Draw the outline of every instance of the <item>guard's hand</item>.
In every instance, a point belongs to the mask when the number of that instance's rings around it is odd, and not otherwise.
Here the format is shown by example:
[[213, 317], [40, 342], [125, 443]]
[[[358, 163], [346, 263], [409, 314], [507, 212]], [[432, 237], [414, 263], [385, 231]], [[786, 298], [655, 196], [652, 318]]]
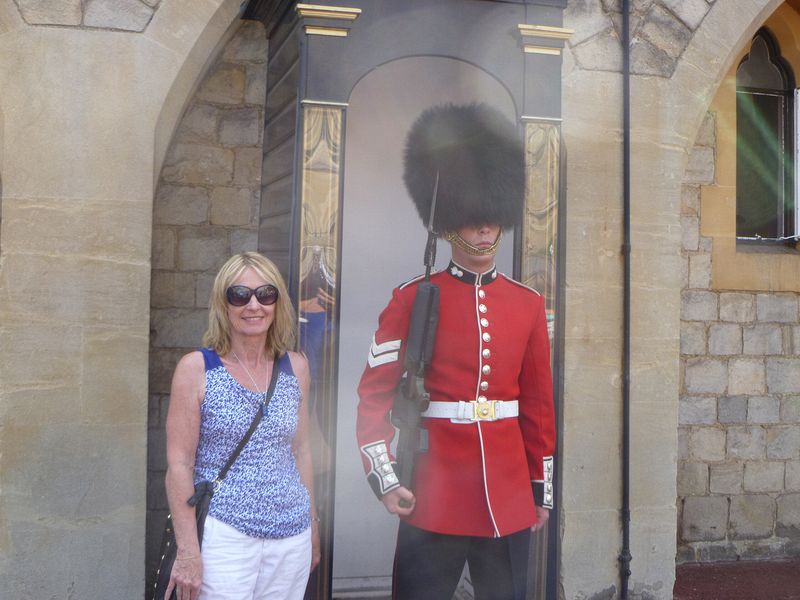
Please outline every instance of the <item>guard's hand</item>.
[[549, 518], [550, 514], [550, 509], [542, 507], [537, 505], [535, 508], [537, 520], [537, 523], [531, 527], [531, 531], [535, 532], [543, 528], [546, 524]]
[[[412, 492], [403, 486], [401, 486], [384, 494], [381, 499], [388, 512], [393, 514], [402, 515], [410, 515], [414, 510], [416, 500]], [[401, 500], [404, 501], [401, 505]]]

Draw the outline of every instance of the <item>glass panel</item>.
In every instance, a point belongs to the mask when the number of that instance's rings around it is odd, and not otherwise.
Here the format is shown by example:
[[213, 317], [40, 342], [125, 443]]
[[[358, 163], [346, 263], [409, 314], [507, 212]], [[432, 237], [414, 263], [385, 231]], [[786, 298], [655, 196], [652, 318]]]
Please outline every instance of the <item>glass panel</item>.
[[[539, 291], [545, 298], [547, 322], [551, 346], [551, 361], [555, 345], [554, 331], [557, 294], [556, 263], [558, 236], [558, 212], [560, 165], [560, 127], [554, 123], [530, 121], [525, 124], [525, 153], [527, 177], [525, 213], [521, 230], [521, 279], [523, 283]], [[557, 519], [550, 519], [545, 527], [532, 534], [528, 581], [529, 597], [537, 600], [547, 598], [547, 567], [549, 528]]]
[[320, 565], [312, 574], [306, 598], [329, 597], [333, 503], [333, 461], [336, 424], [335, 390], [336, 368], [336, 305], [338, 285], [337, 277], [338, 219], [341, 192], [340, 179], [343, 112], [341, 108], [304, 105], [300, 203], [301, 208], [299, 278], [299, 347], [308, 356], [311, 378], [309, 403], [310, 427], [315, 475], [314, 487], [320, 518], [320, 538], [322, 554]]

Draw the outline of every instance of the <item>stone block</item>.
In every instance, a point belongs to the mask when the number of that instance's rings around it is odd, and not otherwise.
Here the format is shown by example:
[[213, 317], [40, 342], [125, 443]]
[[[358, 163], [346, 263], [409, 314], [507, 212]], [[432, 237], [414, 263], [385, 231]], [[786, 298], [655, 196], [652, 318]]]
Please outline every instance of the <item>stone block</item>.
[[618, 71], [621, 67], [622, 56], [619, 44], [619, 39], [613, 28], [609, 26], [595, 37], [585, 43], [573, 47], [573, 56], [582, 69], [587, 70]]
[[[151, 394], [159, 394], [167, 396], [170, 392], [172, 376], [176, 365], [181, 357], [190, 350], [196, 349], [197, 346], [184, 348], [160, 348], [152, 346], [150, 351], [149, 360], [149, 390]], [[163, 414], [166, 414], [166, 405], [163, 409]]]
[[766, 438], [767, 448], [767, 457], [771, 459], [776, 459], [793, 460], [800, 459], [800, 426], [796, 425], [788, 425], [784, 426], [775, 426], [768, 429]]
[[787, 461], [785, 464], [785, 489], [788, 491], [800, 491], [800, 461]]
[[217, 142], [217, 134], [219, 121], [221, 110], [215, 106], [208, 104], [199, 103], [192, 106], [182, 120], [176, 135], [178, 142], [188, 143], [189, 142], [198, 142], [212, 145]]
[[730, 561], [739, 559], [739, 553], [735, 545], [730, 543], [724, 543], [722, 544], [717, 544], [705, 545], [699, 548], [697, 553], [699, 562], [707, 562]]
[[691, 394], [716, 393], [724, 393], [728, 382], [728, 367], [725, 361], [713, 359], [697, 358], [697, 359], [687, 359], [685, 370], [685, 387], [687, 392]]
[[165, 471], [157, 470], [159, 471], [150, 471], [148, 474], [147, 494], [148, 506], [148, 510], [166, 510], [169, 508], [166, 496], [165, 485]]
[[564, 14], [565, 26], [575, 29], [575, 34], [570, 40], [570, 45], [574, 47], [595, 36], [599, 33], [610, 27], [610, 22], [606, 14], [604, 14], [602, 5], [597, 2], [575, 2], [567, 4]]
[[729, 428], [727, 432], [727, 445], [726, 449], [727, 457], [731, 459], [756, 460], [764, 459], [766, 455], [766, 433], [763, 427], [757, 426], [753, 426], [743, 427], [735, 426]]
[[689, 256], [689, 287], [695, 289], [709, 289], [711, 282], [711, 255], [703, 253]]
[[783, 490], [784, 482], [784, 462], [770, 462], [760, 461], [758, 462], [749, 462], [745, 464], [744, 475], [744, 490], [747, 492], [778, 492]]
[[[195, 295], [195, 307], [206, 309], [210, 306], [210, 300], [213, 287], [213, 283], [215, 278], [215, 274], [207, 273], [199, 273], [196, 278]], [[230, 254], [236, 253], [235, 251]]]
[[695, 216], [699, 215], [700, 197], [700, 186], [684, 184], [681, 188], [681, 215]]
[[226, 232], [218, 229], [200, 231], [190, 230], [182, 231], [178, 243], [178, 268], [182, 271], [217, 271], [229, 256], [229, 246]]
[[699, 230], [699, 217], [693, 215], [681, 216], [682, 249], [685, 251], [693, 252], [698, 250], [699, 240], [700, 235]]
[[162, 179], [167, 182], [189, 185], [226, 185], [231, 182], [233, 175], [233, 165], [234, 153], [230, 150], [204, 145], [183, 143], [175, 145], [167, 155], [162, 172]]
[[710, 8], [706, 0], [662, 0], [664, 5], [671, 11], [692, 31], [696, 30]]
[[684, 181], [690, 184], [709, 185], [714, 184], [715, 172], [715, 161], [714, 148], [708, 147], [694, 146], [690, 152]]
[[736, 462], [737, 463], [715, 464], [709, 465], [710, 475], [709, 489], [712, 494], [740, 494], [743, 489], [743, 478], [744, 468], [743, 464]]
[[794, 355], [800, 355], [800, 326], [791, 326], [791, 342], [792, 340], [791, 349], [791, 353]]
[[81, 0], [61, 0], [57, 2], [42, 0], [15, 0], [24, 21], [31, 25], [58, 25], [75, 26], [81, 24], [82, 16]]
[[726, 396], [718, 399], [718, 419], [719, 423], [727, 424], [732, 423], [747, 423], [748, 396]]
[[744, 343], [743, 350], [744, 354], [755, 355], [780, 355], [783, 351], [783, 333], [780, 325], [768, 323], [764, 324], [758, 324], [743, 328], [743, 337]]
[[700, 355], [706, 353], [706, 334], [705, 325], [701, 322], [681, 322], [680, 345], [680, 352], [684, 355]]
[[683, 540], [688, 542], [697, 541], [715, 541], [725, 539], [728, 519], [728, 500], [724, 497], [698, 497], [686, 497], [683, 507], [683, 517], [681, 525], [681, 536]]
[[153, 309], [151, 321], [151, 342], [153, 347], [164, 348], [177, 348], [198, 347], [208, 324], [207, 311], [199, 309]]
[[152, 237], [152, 250], [151, 267], [154, 269], [163, 269], [165, 270], [174, 268], [175, 263], [177, 240], [177, 235], [173, 229], [162, 227], [154, 227]]
[[766, 392], [766, 387], [764, 361], [759, 359], [748, 359], [742, 358], [730, 360], [728, 367], [729, 376], [728, 381], [728, 393], [732, 395], [753, 394], [762, 394]]
[[682, 53], [691, 38], [692, 32], [672, 14], [655, 3], [645, 17], [640, 29], [636, 35], [640, 36], [662, 51], [672, 59], [678, 58]]
[[790, 359], [768, 358], [766, 361], [766, 382], [769, 393], [788, 394], [795, 394], [800, 392], [800, 359]]
[[714, 355], [734, 355], [741, 354], [742, 350], [742, 329], [738, 324], [732, 323], [712, 323], [709, 328], [708, 339], [708, 344], [709, 354]]
[[208, 102], [227, 105], [243, 103], [246, 84], [246, 71], [244, 65], [231, 64], [222, 62], [215, 65], [202, 83], [197, 93], [197, 99]]
[[209, 216], [209, 197], [208, 190], [202, 187], [178, 185], [163, 184], [159, 186], [154, 206], [154, 223], [161, 225], [181, 225], [204, 224], [208, 222]]
[[[653, 76], [668, 78], [671, 77], [677, 63], [677, 59], [668, 55], [665, 51], [649, 41], [637, 37], [632, 40], [630, 58], [631, 72], [636, 75]], [[690, 175], [687, 170], [687, 177], [683, 180], [689, 183], [697, 183]]]
[[698, 131], [694, 145], [714, 147], [716, 146], [716, 114], [709, 110], [704, 118], [700, 128]]
[[211, 192], [211, 200], [210, 221], [212, 225], [227, 225], [240, 226], [253, 225], [254, 204], [252, 191], [248, 188], [218, 187]]
[[688, 321], [713, 321], [718, 319], [718, 296], [715, 292], [701, 291], [684, 291], [682, 294], [682, 306], [681, 319]]
[[776, 423], [780, 421], [780, 400], [774, 397], [764, 396], [754, 396], [748, 398], [748, 423], [761, 424]]
[[138, 427], [143, 422], [144, 410], [141, 401], [142, 374], [147, 367], [149, 342], [146, 330], [137, 332], [116, 328], [98, 328], [88, 327], [84, 329], [81, 348], [81, 416], [84, 423], [100, 424], [106, 426], [132, 425]]
[[194, 308], [195, 288], [195, 275], [191, 273], [173, 272], [154, 271], [152, 275], [151, 288], [151, 308]]
[[679, 497], [692, 496], [699, 496], [707, 493], [708, 485], [708, 465], [704, 463], [682, 462], [678, 466], [677, 493]]
[[797, 323], [798, 319], [798, 303], [796, 294], [758, 294], [756, 303], [757, 305], [757, 316], [759, 321], [777, 322], [786, 323]]
[[139, 32], [144, 31], [153, 15], [154, 11], [152, 7], [147, 6], [138, 0], [84, 0], [84, 11], [83, 24], [88, 27], [94, 27]]
[[678, 427], [678, 460], [689, 460], [689, 442], [691, 433], [691, 429], [687, 427]]
[[248, 251], [257, 251], [258, 247], [258, 232], [254, 229], [238, 228], [231, 232], [230, 240], [231, 248], [231, 253], [238, 253]]
[[679, 401], [679, 425], [688, 425], [714, 424], [717, 420], [716, 410], [717, 406], [717, 402], [715, 398], [705, 397], [693, 397], [682, 397]]
[[223, 59], [233, 62], [237, 61], [264, 62], [267, 60], [267, 51], [268, 45], [264, 26], [260, 21], [242, 20], [239, 28], [225, 47], [223, 53]]
[[242, 147], [234, 149], [235, 156], [234, 163], [234, 175], [233, 182], [238, 185], [244, 185], [258, 187], [260, 188], [262, 159], [262, 153], [261, 148]]
[[783, 398], [781, 404], [781, 420], [786, 423], [800, 422], [800, 396], [789, 396]]
[[775, 520], [775, 514], [776, 508], [774, 499], [767, 495], [759, 494], [737, 496], [731, 497], [730, 514], [730, 525], [729, 538], [737, 540], [766, 538], [772, 536]]
[[787, 494], [780, 496], [777, 502], [777, 508], [776, 535], [789, 538], [793, 540], [800, 540], [800, 494]]
[[689, 459], [696, 462], [712, 462], [724, 460], [726, 455], [726, 431], [715, 427], [696, 427], [691, 430], [689, 441]]
[[701, 236], [699, 242], [698, 248], [700, 252], [711, 253], [713, 250], [713, 238]]
[[266, 102], [267, 78], [267, 71], [266, 64], [248, 64], [246, 67], [246, 76], [245, 103], [258, 106], [264, 106]]
[[243, 108], [245, 109], [228, 110], [223, 112], [220, 120], [219, 137], [220, 143], [226, 146], [254, 146], [258, 144], [262, 127], [260, 110], [253, 108]]
[[728, 293], [722, 292], [719, 297], [719, 308], [720, 320], [725, 321], [738, 322], [742, 323], [754, 321], [756, 318], [755, 295], [743, 293]]

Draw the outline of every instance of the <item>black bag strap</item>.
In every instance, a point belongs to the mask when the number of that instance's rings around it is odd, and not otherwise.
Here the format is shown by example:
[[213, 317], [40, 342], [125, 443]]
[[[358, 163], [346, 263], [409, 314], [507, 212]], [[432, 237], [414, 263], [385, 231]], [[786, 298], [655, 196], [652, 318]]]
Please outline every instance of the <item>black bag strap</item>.
[[[229, 470], [238, 458], [240, 453], [252, 436], [260, 422], [263, 416], [264, 411], [272, 397], [279, 375], [279, 356], [276, 354], [273, 361], [273, 368], [270, 381], [269, 386], [264, 396], [264, 400], [254, 416], [249, 428], [217, 476], [211, 483], [215, 489], [225, 478]], [[194, 507], [199, 501], [204, 492], [198, 490], [187, 502]]]

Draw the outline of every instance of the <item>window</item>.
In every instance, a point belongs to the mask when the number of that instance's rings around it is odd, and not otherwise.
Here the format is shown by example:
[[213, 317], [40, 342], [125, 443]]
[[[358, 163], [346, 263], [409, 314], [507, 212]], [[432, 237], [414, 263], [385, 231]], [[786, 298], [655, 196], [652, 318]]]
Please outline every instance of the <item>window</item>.
[[737, 160], [736, 165], [736, 234], [739, 241], [779, 241], [794, 240], [800, 229], [797, 225], [794, 179], [796, 157], [794, 153], [795, 101], [794, 78], [791, 68], [781, 56], [778, 46], [768, 30], [762, 28], [754, 38], [750, 50], [738, 67], [736, 77]]

